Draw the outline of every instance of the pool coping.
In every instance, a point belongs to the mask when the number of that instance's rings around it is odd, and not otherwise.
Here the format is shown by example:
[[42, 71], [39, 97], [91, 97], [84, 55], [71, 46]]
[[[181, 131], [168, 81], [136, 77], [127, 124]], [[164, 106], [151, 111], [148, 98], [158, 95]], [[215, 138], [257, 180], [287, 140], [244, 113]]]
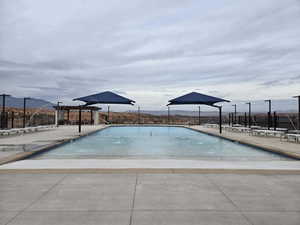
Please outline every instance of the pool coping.
[[193, 127], [183, 126], [184, 127], [192, 130], [195, 131], [209, 135], [227, 140], [241, 144], [252, 147], [257, 148], [261, 150], [277, 154], [296, 160], [300, 160], [300, 154], [292, 153], [294, 152], [289, 152], [282, 150], [279, 148], [271, 148], [267, 146], [250, 142], [249, 141], [241, 140], [229, 137], [222, 136], [222, 134], [218, 134], [211, 132], [197, 129]]
[[163, 125], [157, 124], [159, 125], [146, 124], [138, 125], [140, 124], [125, 125], [119, 124], [121, 125], [112, 125], [108, 127], [110, 127], [139, 126], [151, 126], [170, 127], [180, 127], [189, 129], [197, 132], [206, 134], [212, 136], [216, 137], [229, 141], [237, 143], [251, 147], [257, 148], [261, 150], [273, 153], [289, 158], [296, 160], [300, 160], [300, 155], [290, 152], [285, 151], [278, 148], [271, 148], [266, 146], [253, 143], [246, 141], [240, 140], [233, 138], [222, 136], [221, 134], [217, 134], [210, 132], [197, 129], [194, 127], [193, 127], [186, 125], [169, 125], [161, 124]]
[[276, 175], [300, 175], [300, 170], [285, 170], [263, 169], [265, 170], [257, 169], [191, 169], [187, 168], [183, 169], [175, 169], [171, 168], [167, 169], [155, 169], [149, 168], [145, 169], [139, 168], [106, 169], [101, 168], [95, 169], [57, 169], [52, 168], [50, 169], [0, 169], [0, 174], [88, 174], [93, 173], [98, 174], [107, 174], [105, 173], [114, 174], [121, 174], [119, 173], [130, 174], [132, 173], [137, 174], [151, 174], [155, 173], [160, 174], [253, 174]]
[[75, 137], [61, 140], [55, 142], [47, 145], [42, 146], [32, 151], [21, 152], [11, 156], [6, 157], [2, 159], [0, 159], [0, 166], [5, 164], [21, 160], [27, 159], [34, 156], [45, 152], [57, 147], [79, 139], [93, 134], [99, 131], [107, 128], [111, 126], [105, 126], [107, 127], [102, 127], [96, 130], [91, 131], [84, 134], [79, 134], [76, 136]]
[[1, 166], [0, 173], [47, 173], [51, 172], [58, 173], [122, 173], [120, 172], [129, 173], [252, 173], [275, 174], [300, 174], [300, 162], [296, 161], [237, 161], [221, 161], [191, 160], [162, 159], [158, 160], [140, 159], [71, 159], [65, 160], [55, 159], [33, 160], [28, 159]]

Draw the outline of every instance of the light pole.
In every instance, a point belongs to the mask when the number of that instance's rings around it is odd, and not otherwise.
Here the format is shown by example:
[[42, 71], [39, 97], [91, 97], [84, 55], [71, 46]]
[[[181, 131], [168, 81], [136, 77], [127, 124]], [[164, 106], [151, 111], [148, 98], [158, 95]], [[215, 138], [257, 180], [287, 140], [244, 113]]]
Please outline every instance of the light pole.
[[236, 124], [237, 108], [237, 105], [235, 104], [231, 106], [235, 107], [234, 108], [234, 124]]
[[267, 101], [269, 105], [268, 120], [268, 130], [270, 130], [271, 124], [271, 100], [265, 100], [266, 103]]
[[251, 115], [251, 102], [247, 102], [249, 103], [246, 103], [249, 107], [248, 120], [249, 128], [251, 128], [251, 122], [252, 124]]
[[298, 96], [294, 96], [294, 98], [298, 98], [298, 127], [297, 125], [298, 128], [296, 129], [300, 130], [300, 95]]
[[26, 126], [26, 101], [32, 99], [28, 97], [25, 97], [23, 100], [23, 128], [27, 127]]
[[5, 121], [4, 123], [5, 117], [5, 103], [6, 97], [7, 97], [11, 96], [7, 94], [1, 94], [0, 96], [2, 96], [2, 108], [1, 123], [1, 129], [4, 129], [5, 127]]

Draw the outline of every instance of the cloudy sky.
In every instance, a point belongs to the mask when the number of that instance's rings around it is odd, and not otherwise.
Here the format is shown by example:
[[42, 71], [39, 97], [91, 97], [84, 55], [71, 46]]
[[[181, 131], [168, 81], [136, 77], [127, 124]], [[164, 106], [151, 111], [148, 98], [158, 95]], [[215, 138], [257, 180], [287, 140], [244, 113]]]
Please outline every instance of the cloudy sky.
[[189, 0], [132, 0], [128, 1], [116, 0], [105, 1], [95, 0], [0, 0], [0, 91], [19, 97], [26, 96], [37, 97], [53, 101], [59, 99], [68, 104], [73, 98], [107, 90], [111, 90], [135, 100], [145, 109], [162, 109], [169, 99], [193, 91], [209, 94], [235, 101], [269, 99], [287, 99], [300, 93], [300, 0], [213, 0], [209, 1]]

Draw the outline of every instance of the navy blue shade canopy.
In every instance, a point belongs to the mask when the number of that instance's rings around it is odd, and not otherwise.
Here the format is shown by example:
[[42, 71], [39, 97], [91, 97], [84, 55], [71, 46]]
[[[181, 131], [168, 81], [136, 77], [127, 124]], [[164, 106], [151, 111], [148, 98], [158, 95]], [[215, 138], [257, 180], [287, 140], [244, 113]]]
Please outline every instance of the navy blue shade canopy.
[[169, 104], [167, 105], [178, 105], [189, 104], [193, 104], [197, 105], [199, 104], [212, 105], [219, 102], [230, 102], [230, 101], [223, 99], [215, 97], [202, 94], [196, 92], [192, 92], [188, 94], [187, 94], [171, 100], [169, 100]]
[[87, 96], [73, 99], [73, 101], [81, 101], [86, 102], [86, 105], [99, 104], [129, 104], [134, 105], [132, 104], [136, 102], [132, 100], [119, 95], [109, 91], [105, 91], [107, 92], [103, 92]]

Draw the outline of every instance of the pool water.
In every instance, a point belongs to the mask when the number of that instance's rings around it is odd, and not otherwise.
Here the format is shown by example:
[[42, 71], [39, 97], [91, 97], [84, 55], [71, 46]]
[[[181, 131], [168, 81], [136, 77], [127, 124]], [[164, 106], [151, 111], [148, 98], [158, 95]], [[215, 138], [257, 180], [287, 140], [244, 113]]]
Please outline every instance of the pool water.
[[62, 145], [35, 157], [36, 159], [55, 158], [69, 159], [78, 158], [161, 158], [166, 159], [170, 158], [191, 159], [220, 160], [290, 160], [288, 158], [252, 147], [233, 142], [220, 138], [212, 136], [186, 128], [180, 127], [139, 126], [124, 126], [122, 127], [109, 127], [90, 135]]

